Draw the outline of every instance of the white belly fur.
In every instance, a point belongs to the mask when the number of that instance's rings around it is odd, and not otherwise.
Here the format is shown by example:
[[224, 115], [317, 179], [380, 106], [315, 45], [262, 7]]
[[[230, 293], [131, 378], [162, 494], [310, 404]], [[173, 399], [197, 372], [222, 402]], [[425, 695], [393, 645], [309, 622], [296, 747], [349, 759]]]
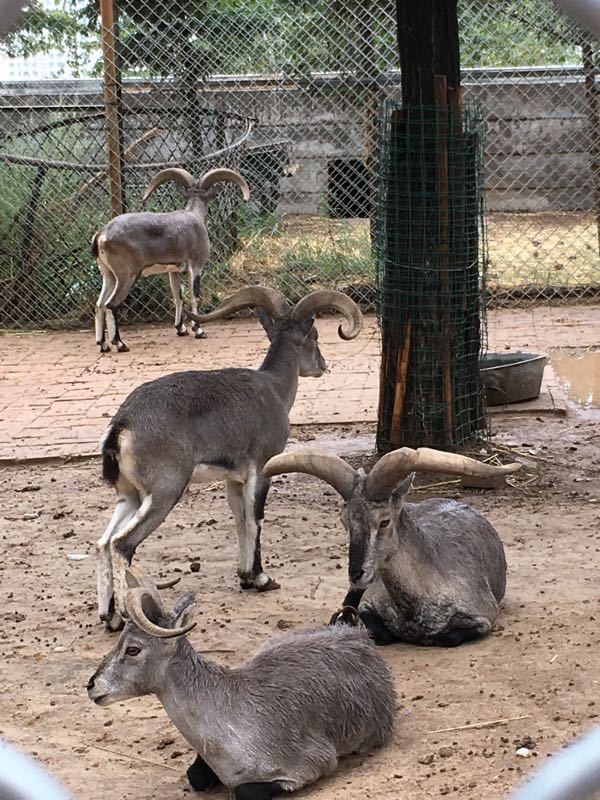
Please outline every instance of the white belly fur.
[[205, 483], [217, 481], [229, 481], [241, 483], [245, 482], [247, 478], [246, 474], [239, 471], [231, 470], [221, 467], [213, 465], [200, 463], [195, 467], [190, 479], [190, 483]]
[[143, 269], [140, 276], [144, 277], [156, 274], [159, 274], [171, 272], [181, 272], [185, 271], [182, 269], [180, 264], [154, 264]]

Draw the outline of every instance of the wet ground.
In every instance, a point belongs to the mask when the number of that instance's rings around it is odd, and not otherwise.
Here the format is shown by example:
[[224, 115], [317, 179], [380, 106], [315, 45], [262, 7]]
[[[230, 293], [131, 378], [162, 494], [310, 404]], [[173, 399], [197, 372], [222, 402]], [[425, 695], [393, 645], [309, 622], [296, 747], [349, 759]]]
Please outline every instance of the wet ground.
[[551, 364], [561, 383], [568, 398], [584, 409], [600, 408], [600, 350], [593, 348], [580, 349], [565, 348], [551, 351]]

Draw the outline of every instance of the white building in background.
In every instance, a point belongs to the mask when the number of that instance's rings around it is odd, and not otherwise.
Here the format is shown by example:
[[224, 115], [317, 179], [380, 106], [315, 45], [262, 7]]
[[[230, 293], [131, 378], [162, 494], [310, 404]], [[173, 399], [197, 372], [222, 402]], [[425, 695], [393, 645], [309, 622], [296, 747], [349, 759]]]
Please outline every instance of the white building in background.
[[51, 52], [36, 55], [26, 58], [20, 57], [10, 58], [3, 53], [0, 63], [0, 81], [23, 81], [73, 77], [73, 73], [68, 64], [66, 54], [59, 51], [49, 51]]
[[[67, 53], [59, 50], [53, 50], [46, 53], [42, 53], [25, 58], [21, 57], [10, 58], [4, 53], [0, 51], [0, 82], [16, 81], [45, 80], [61, 78], [89, 77], [92, 67], [100, 56], [100, 51], [92, 53], [85, 57], [85, 63], [80, 63], [77, 72], [69, 65]], [[44, 7], [51, 10], [61, 6], [60, 0], [38, 0]]]

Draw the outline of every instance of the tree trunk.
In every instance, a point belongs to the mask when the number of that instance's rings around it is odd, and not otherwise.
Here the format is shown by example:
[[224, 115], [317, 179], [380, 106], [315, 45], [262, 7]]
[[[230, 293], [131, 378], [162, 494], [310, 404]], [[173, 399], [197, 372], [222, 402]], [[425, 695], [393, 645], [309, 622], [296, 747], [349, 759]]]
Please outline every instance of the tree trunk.
[[[473, 368], [478, 375], [479, 336], [477, 243], [470, 240], [477, 229], [477, 204], [473, 199], [465, 173], [465, 160], [470, 152], [463, 136], [460, 65], [456, 0], [396, 0], [397, 34], [401, 68], [402, 108], [393, 113], [390, 129], [388, 180], [385, 213], [386, 249], [382, 278], [380, 309], [382, 321], [382, 361], [377, 443], [380, 450], [409, 446], [451, 447], [465, 438], [465, 428], [474, 433], [480, 420], [477, 386], [473, 387]], [[473, 397], [466, 396], [466, 386]]]

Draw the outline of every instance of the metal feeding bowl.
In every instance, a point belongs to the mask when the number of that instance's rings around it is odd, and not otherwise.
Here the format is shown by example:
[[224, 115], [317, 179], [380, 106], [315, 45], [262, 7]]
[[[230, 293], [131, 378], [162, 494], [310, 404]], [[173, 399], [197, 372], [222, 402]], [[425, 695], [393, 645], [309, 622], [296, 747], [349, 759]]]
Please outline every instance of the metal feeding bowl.
[[493, 406], [515, 403], [537, 398], [540, 393], [544, 369], [548, 358], [547, 354], [517, 353], [487, 353], [480, 360], [479, 364], [481, 381], [486, 390], [486, 405]]

